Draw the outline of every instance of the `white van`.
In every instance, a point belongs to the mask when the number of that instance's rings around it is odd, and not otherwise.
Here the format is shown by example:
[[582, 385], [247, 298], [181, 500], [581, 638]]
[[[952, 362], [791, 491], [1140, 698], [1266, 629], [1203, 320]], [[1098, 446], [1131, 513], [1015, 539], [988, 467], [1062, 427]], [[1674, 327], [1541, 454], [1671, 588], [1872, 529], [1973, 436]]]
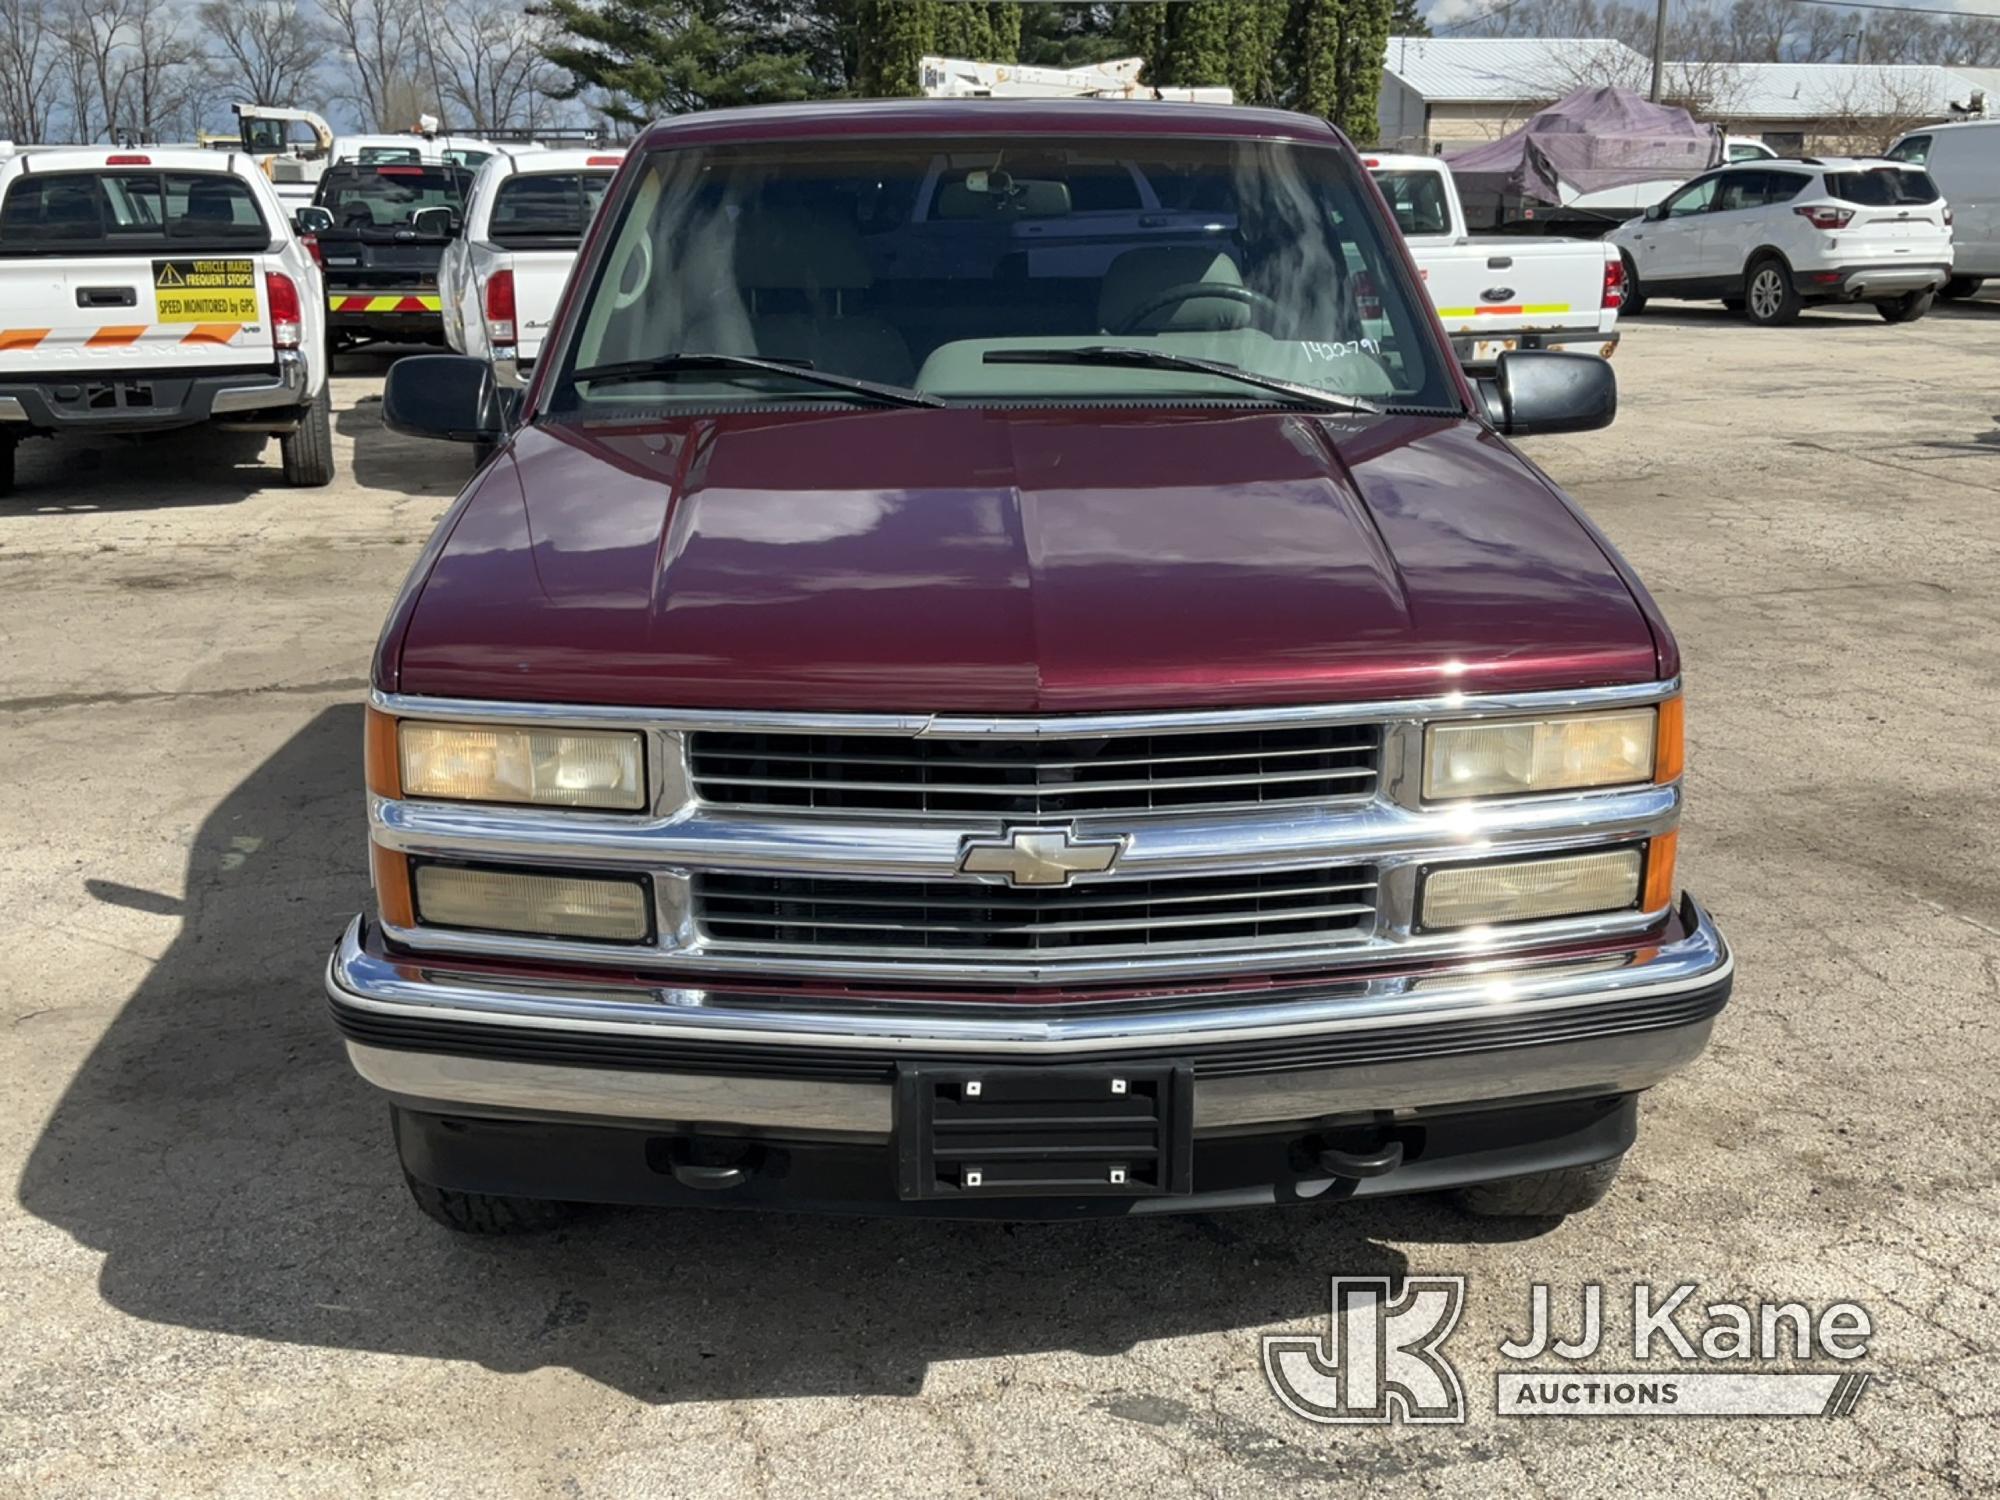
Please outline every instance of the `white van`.
[[1938, 185], [1952, 211], [1955, 247], [1952, 277], [1940, 294], [1956, 300], [1973, 296], [1986, 278], [2000, 278], [2000, 118], [1932, 125], [1906, 133], [1885, 153], [1890, 159], [1923, 166]]

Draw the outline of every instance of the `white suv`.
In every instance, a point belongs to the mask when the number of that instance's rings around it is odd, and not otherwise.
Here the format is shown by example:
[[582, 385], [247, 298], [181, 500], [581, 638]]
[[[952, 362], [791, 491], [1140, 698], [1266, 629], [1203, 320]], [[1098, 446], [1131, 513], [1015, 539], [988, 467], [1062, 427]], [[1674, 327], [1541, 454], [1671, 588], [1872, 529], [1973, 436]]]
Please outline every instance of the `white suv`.
[[1732, 164], [1702, 175], [1608, 236], [1625, 258], [1627, 277], [1623, 313], [1639, 313], [1649, 297], [1719, 299], [1763, 326], [1790, 323], [1808, 303], [1867, 301], [1891, 323], [1921, 318], [1952, 271], [1951, 212], [1931, 178], [1919, 167], [1880, 159], [1808, 158]]

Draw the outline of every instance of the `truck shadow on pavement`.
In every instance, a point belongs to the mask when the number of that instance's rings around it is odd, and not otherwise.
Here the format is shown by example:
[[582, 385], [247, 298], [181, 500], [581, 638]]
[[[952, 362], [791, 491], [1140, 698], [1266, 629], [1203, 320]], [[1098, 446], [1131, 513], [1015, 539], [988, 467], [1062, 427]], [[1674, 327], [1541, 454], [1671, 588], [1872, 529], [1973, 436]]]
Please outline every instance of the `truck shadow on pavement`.
[[[548, 1238], [462, 1241], [423, 1219], [405, 1199], [381, 1104], [348, 1070], [319, 1000], [323, 956], [366, 892], [358, 778], [360, 709], [326, 709], [223, 799], [201, 824], [190, 858], [181, 931], [81, 1066], [36, 1142], [17, 1190], [24, 1207], [101, 1255], [100, 1294], [132, 1318], [258, 1340], [472, 1362], [504, 1373], [561, 1365], [647, 1402], [858, 1393], [917, 1393], [932, 1362], [1064, 1350], [1107, 1355], [1162, 1337], [1237, 1331], [1245, 1373], [1257, 1367], [1257, 1325], [1309, 1328], [1326, 1316], [1329, 1274], [1403, 1275], [1407, 1256], [1384, 1241], [1453, 1242], [1539, 1233], [1540, 1224], [1473, 1223], [1428, 1200], [1059, 1225], [943, 1224], [701, 1212], [600, 1211]], [[77, 898], [137, 902], [150, 894], [98, 877]]]
[[234, 504], [261, 490], [285, 485], [276, 439], [260, 434], [193, 428], [135, 441], [113, 436], [61, 436], [23, 441], [17, 451], [14, 491], [0, 495], [0, 517], [109, 511], [124, 512]]
[[471, 446], [404, 436], [382, 426], [380, 393], [369, 393], [334, 413], [334, 431], [352, 440], [352, 477], [359, 487], [408, 495], [455, 495], [474, 474]]

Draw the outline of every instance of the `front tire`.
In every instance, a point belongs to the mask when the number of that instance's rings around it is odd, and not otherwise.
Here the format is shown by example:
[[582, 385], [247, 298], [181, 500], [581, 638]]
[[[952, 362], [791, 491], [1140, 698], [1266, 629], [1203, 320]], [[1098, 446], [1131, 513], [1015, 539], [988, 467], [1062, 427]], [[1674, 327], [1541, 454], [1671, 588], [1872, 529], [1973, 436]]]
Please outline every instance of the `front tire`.
[[1508, 1217], [1537, 1218], [1559, 1217], [1588, 1210], [1602, 1201], [1614, 1183], [1624, 1160], [1622, 1155], [1606, 1161], [1469, 1186], [1454, 1191], [1453, 1201], [1460, 1210], [1476, 1217]]
[[538, 1233], [558, 1226], [571, 1218], [571, 1206], [556, 1201], [447, 1190], [421, 1181], [405, 1170], [404, 1178], [412, 1200], [429, 1219], [457, 1233], [484, 1236], [499, 1236]]
[[1803, 305], [1788, 267], [1778, 256], [1765, 256], [1752, 263], [1746, 272], [1743, 298], [1746, 316], [1752, 324], [1768, 327], [1784, 326], [1796, 322]]
[[0, 496], [11, 495], [15, 487], [15, 467], [17, 440], [10, 436], [0, 436]]
[[1933, 304], [1935, 293], [1929, 290], [1908, 293], [1900, 297], [1876, 303], [1876, 310], [1885, 321], [1891, 323], [1913, 322], [1925, 316]]
[[330, 414], [330, 381], [326, 381], [302, 414], [296, 430], [280, 437], [281, 456], [286, 483], [295, 487], [321, 487], [330, 483], [334, 476]]
[[1939, 294], [1947, 301], [1965, 300], [1977, 294], [1983, 284], [1984, 278], [1973, 276], [1954, 276], [1947, 281]]

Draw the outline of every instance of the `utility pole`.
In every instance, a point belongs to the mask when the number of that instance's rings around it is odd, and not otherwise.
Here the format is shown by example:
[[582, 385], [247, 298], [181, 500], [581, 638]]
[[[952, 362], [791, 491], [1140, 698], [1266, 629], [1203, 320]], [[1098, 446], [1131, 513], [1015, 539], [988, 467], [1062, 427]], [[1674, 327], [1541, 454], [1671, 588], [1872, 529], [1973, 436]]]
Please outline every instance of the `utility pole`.
[[1650, 99], [1656, 103], [1662, 101], [1663, 67], [1667, 14], [1667, 0], [1658, 0], [1652, 52]]

